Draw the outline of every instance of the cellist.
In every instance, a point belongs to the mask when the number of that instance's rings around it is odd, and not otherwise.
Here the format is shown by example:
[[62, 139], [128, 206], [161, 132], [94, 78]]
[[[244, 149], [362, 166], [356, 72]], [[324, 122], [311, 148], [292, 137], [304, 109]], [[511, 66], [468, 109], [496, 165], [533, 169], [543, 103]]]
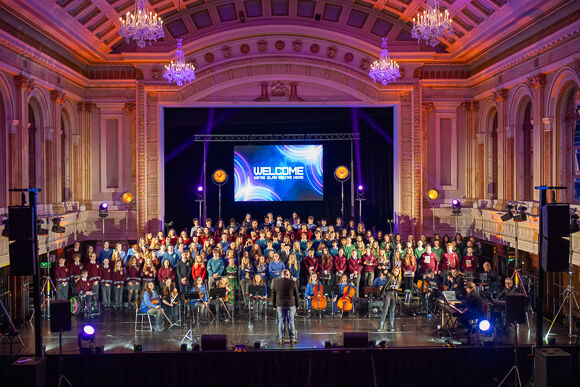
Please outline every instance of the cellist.
[[381, 317], [381, 321], [380, 326], [378, 330], [380, 332], [386, 332], [385, 323], [387, 313], [389, 313], [390, 325], [390, 332], [394, 332], [394, 319], [396, 302], [397, 292], [401, 284], [400, 267], [394, 267], [385, 286], [382, 287], [380, 295], [383, 299], [383, 307]]
[[[338, 283], [338, 294], [333, 297], [334, 308], [337, 312], [338, 314], [342, 314], [342, 312], [338, 307], [338, 302], [339, 298], [343, 296], [344, 292], [344, 289], [348, 286], [352, 287], [354, 290], [354, 284], [351, 279], [351, 281], [349, 281], [349, 277], [347, 274], [343, 274], [340, 278], [339, 282]], [[354, 300], [351, 300], [352, 303], [354, 303]]]
[[312, 272], [310, 276], [310, 279], [306, 287], [305, 291], [304, 296], [308, 303], [307, 310], [308, 314], [310, 314], [312, 309], [312, 300], [315, 294], [315, 286], [319, 286], [318, 285], [322, 286], [322, 283], [319, 281], [317, 273], [313, 272]]

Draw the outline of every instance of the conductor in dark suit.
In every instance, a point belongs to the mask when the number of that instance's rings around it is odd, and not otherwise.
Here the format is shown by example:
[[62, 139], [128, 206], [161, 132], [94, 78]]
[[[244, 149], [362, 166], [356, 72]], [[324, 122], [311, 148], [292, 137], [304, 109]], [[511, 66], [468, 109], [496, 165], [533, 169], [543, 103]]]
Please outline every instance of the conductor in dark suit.
[[278, 323], [278, 334], [279, 336], [278, 343], [282, 344], [284, 339], [286, 328], [288, 329], [291, 344], [295, 344], [298, 340], [294, 320], [297, 309], [299, 309], [299, 303], [298, 292], [295, 281], [291, 280], [289, 270], [286, 269], [282, 271], [281, 277], [275, 280], [272, 285], [273, 297], [273, 309], [277, 311]]

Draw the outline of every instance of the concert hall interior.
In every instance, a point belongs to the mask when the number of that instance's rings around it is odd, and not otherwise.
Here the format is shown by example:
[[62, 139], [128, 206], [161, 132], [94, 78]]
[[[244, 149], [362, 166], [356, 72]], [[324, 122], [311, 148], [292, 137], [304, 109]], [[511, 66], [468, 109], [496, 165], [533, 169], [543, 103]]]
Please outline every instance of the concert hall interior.
[[358, 385], [580, 385], [580, 52], [580, 0], [0, 0], [0, 377], [10, 385], [75, 386], [189, 384], [311, 385], [315, 384]]

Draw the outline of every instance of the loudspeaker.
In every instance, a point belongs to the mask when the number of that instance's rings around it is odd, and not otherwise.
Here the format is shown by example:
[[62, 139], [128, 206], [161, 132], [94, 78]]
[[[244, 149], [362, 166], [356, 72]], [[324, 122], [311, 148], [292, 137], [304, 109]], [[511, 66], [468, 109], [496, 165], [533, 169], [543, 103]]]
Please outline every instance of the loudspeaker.
[[34, 221], [32, 214], [32, 208], [28, 206], [9, 206], [8, 217], [9, 239], [10, 241], [27, 240], [33, 239]]
[[18, 387], [22, 386], [39, 387], [46, 386], [47, 384], [46, 357], [36, 358], [38, 357], [22, 357], [12, 363], [9, 369], [9, 376], [6, 381], [8, 386]]
[[505, 307], [506, 315], [506, 323], [515, 323], [522, 324], [526, 323], [525, 306], [526, 308], [527, 297], [523, 294], [508, 294], [506, 297], [506, 309]]
[[542, 266], [544, 271], [549, 272], [559, 272], [568, 271], [569, 267], [569, 240], [560, 237], [558, 238], [543, 238], [542, 247]]
[[569, 235], [570, 223], [570, 204], [547, 204], [542, 207], [543, 236], [546, 238], [557, 238]]
[[36, 266], [34, 245], [32, 240], [19, 240], [17, 241], [9, 242], [10, 273], [13, 276], [21, 276], [34, 275], [36, 271]]
[[227, 335], [202, 335], [201, 340], [201, 347], [203, 351], [212, 351], [227, 350]]
[[571, 358], [570, 354], [558, 348], [539, 348], [536, 350], [535, 363], [535, 385], [538, 387], [545, 387], [549, 386], [554, 387], [558, 387], [571, 386], [574, 378], [571, 372]]
[[343, 347], [348, 348], [368, 348], [368, 332], [343, 332]]
[[50, 332], [71, 331], [71, 306], [70, 301], [51, 301], [50, 306]]

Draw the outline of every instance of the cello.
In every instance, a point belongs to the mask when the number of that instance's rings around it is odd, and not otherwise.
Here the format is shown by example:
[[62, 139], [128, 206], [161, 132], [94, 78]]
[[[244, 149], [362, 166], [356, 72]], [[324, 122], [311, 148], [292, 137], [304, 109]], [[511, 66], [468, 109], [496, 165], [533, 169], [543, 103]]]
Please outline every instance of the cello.
[[337, 302], [337, 308], [343, 311], [344, 312], [349, 312], [353, 309], [353, 305], [352, 298], [354, 297], [355, 293], [355, 288], [351, 284], [347, 284], [343, 289], [343, 293], [342, 297], [339, 298]]
[[323, 285], [319, 284], [313, 286], [313, 295], [311, 303], [312, 307], [312, 309], [317, 310], [325, 310], [327, 306], [327, 302], [326, 298], [324, 294], [324, 289]]

